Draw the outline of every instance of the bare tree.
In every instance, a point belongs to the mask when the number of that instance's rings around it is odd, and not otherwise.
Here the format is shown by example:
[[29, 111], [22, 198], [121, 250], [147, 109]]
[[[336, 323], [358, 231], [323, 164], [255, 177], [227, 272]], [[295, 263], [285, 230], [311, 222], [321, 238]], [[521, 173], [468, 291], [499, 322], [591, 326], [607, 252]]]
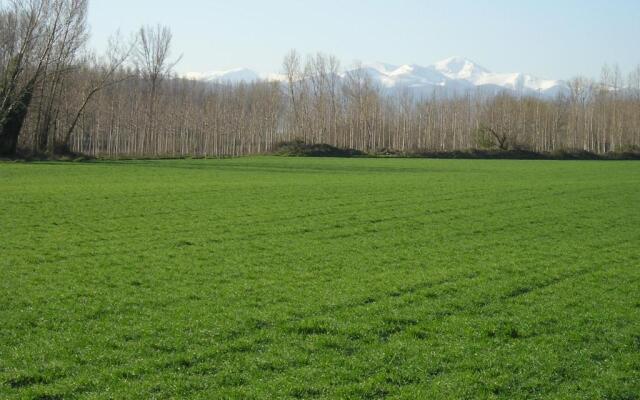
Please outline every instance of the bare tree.
[[56, 118], [55, 114], [64, 74], [68, 73], [73, 65], [77, 53], [86, 40], [86, 16], [87, 4], [86, 0], [12, 0], [0, 10], [0, 85], [0, 154], [9, 155], [15, 154], [19, 136], [29, 109], [34, 99], [38, 100], [38, 120], [35, 139], [35, 150], [42, 150], [46, 145], [50, 128]]
[[87, 0], [71, 0], [67, 1], [60, 0], [52, 2], [51, 12], [59, 22], [51, 29], [59, 29], [54, 46], [48, 57], [49, 61], [45, 67], [39, 89], [37, 112], [35, 150], [39, 152], [50, 152], [54, 140], [50, 140], [55, 132], [55, 126], [56, 116], [59, 112], [61, 94], [68, 79], [79, 67], [77, 61], [77, 55], [86, 42], [87, 36], [86, 18], [87, 14]]
[[93, 56], [93, 62], [88, 63], [88, 68], [94, 71], [98, 71], [98, 74], [91, 74], [92, 76], [87, 82], [83, 91], [81, 103], [71, 121], [63, 138], [56, 149], [57, 153], [66, 153], [70, 152], [69, 143], [70, 138], [77, 125], [79, 120], [89, 103], [97, 93], [105, 88], [119, 83], [131, 78], [132, 74], [124, 73], [118, 74], [124, 64], [129, 58], [135, 46], [135, 42], [126, 45], [118, 33], [110, 38], [107, 50], [103, 61], [98, 61]]
[[139, 29], [137, 46], [135, 48], [135, 59], [136, 65], [142, 76], [149, 84], [149, 97], [147, 109], [147, 123], [141, 145], [146, 146], [155, 130], [155, 110], [157, 103], [158, 92], [161, 84], [171, 73], [174, 67], [180, 61], [181, 56], [171, 61], [171, 47], [173, 35], [169, 27], [158, 25], [154, 27], [150, 26], [145, 26]]
[[0, 155], [15, 155], [19, 135], [32, 99], [36, 83], [42, 73], [47, 56], [52, 47], [52, 41], [44, 39], [46, 34], [49, 17], [49, 7], [47, 2], [41, 1], [13, 0], [4, 8], [0, 10], [0, 58], [2, 62], [0, 84]]

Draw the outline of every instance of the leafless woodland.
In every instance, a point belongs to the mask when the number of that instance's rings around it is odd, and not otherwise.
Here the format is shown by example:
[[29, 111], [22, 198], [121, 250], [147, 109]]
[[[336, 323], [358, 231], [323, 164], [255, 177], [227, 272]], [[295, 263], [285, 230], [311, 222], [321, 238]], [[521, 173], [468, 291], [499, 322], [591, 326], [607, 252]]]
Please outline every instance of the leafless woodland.
[[431, 96], [415, 98], [408, 91], [390, 94], [375, 85], [366, 73], [356, 68], [343, 75], [340, 61], [323, 53], [304, 57], [293, 51], [285, 56], [282, 71], [287, 79], [283, 82], [259, 82], [232, 84], [199, 82], [178, 77], [173, 70], [180, 58], [172, 47], [172, 32], [165, 26], [144, 26], [130, 38], [115, 34], [105, 54], [97, 55], [87, 48], [87, 0], [0, 0], [0, 155], [11, 156], [17, 152], [42, 154], [77, 153], [111, 158], [126, 157], [234, 156], [270, 152], [278, 142], [300, 139], [308, 143], [323, 143], [370, 152], [386, 151], [411, 152], [493, 148], [502, 150], [519, 149], [541, 152], [564, 150], [583, 150], [601, 154], [640, 150], [640, 66], [626, 76], [616, 67], [605, 67], [598, 81], [580, 77], [569, 81], [570, 94], [551, 99], [505, 93], [489, 96], [473, 93], [453, 97]]

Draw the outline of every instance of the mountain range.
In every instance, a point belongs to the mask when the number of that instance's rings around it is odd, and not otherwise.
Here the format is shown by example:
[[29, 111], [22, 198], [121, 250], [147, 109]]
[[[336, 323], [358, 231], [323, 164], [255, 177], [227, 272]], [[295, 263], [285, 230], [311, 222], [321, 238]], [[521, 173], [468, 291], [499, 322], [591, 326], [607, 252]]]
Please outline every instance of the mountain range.
[[[460, 94], [477, 91], [493, 94], [505, 91], [521, 94], [554, 97], [560, 94], [566, 94], [569, 90], [567, 85], [564, 81], [543, 79], [524, 73], [495, 73], [464, 57], [451, 57], [429, 66], [411, 65], [394, 65], [383, 63], [375, 63], [363, 64], [357, 68], [365, 72], [381, 87], [389, 91], [408, 90], [414, 94], [421, 95], [439, 94], [443, 95]], [[225, 71], [215, 71], [204, 73], [187, 73], [186, 78], [211, 82], [228, 83], [248, 82], [260, 80], [270, 80], [285, 81], [284, 76], [279, 74], [261, 74], [246, 68], [241, 68]], [[344, 76], [355, 69], [350, 69], [340, 75]]]

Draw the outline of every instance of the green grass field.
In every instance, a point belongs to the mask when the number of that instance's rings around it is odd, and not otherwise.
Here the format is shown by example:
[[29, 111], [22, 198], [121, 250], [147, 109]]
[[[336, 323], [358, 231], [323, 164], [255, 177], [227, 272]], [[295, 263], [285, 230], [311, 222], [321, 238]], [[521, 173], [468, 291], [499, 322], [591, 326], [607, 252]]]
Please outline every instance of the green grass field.
[[481, 399], [640, 399], [640, 162], [489, 161], [397, 159], [306, 159], [266, 157], [216, 160], [0, 164], [0, 399], [328, 398]]

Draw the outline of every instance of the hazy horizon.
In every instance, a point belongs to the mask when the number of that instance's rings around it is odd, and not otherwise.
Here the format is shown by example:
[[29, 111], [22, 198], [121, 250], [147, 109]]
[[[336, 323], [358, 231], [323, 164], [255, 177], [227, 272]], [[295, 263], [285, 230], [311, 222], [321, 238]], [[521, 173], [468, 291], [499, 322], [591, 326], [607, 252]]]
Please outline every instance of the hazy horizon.
[[545, 78], [566, 79], [579, 74], [597, 78], [604, 63], [618, 64], [625, 73], [640, 63], [640, 47], [636, 42], [640, 34], [640, 2], [623, 0], [611, 1], [540, 1], [514, 4], [509, 1], [459, 1], [455, 5], [429, 1], [407, 0], [394, 2], [370, 1], [366, 5], [353, 1], [328, 1], [308, 3], [285, 0], [266, 2], [255, 1], [213, 2], [202, 0], [185, 0], [178, 8], [174, 2], [145, 0], [130, 1], [118, 0], [94, 0], [90, 5], [91, 44], [99, 51], [104, 48], [107, 38], [119, 28], [124, 35], [134, 31], [140, 26], [159, 23], [170, 26], [174, 34], [174, 53], [184, 55], [176, 71], [183, 73], [230, 69], [244, 67], [263, 73], [280, 72], [282, 58], [289, 49], [295, 48], [303, 54], [319, 52], [336, 55], [346, 67], [354, 61], [428, 65], [451, 56], [466, 57], [495, 72], [524, 72]]

